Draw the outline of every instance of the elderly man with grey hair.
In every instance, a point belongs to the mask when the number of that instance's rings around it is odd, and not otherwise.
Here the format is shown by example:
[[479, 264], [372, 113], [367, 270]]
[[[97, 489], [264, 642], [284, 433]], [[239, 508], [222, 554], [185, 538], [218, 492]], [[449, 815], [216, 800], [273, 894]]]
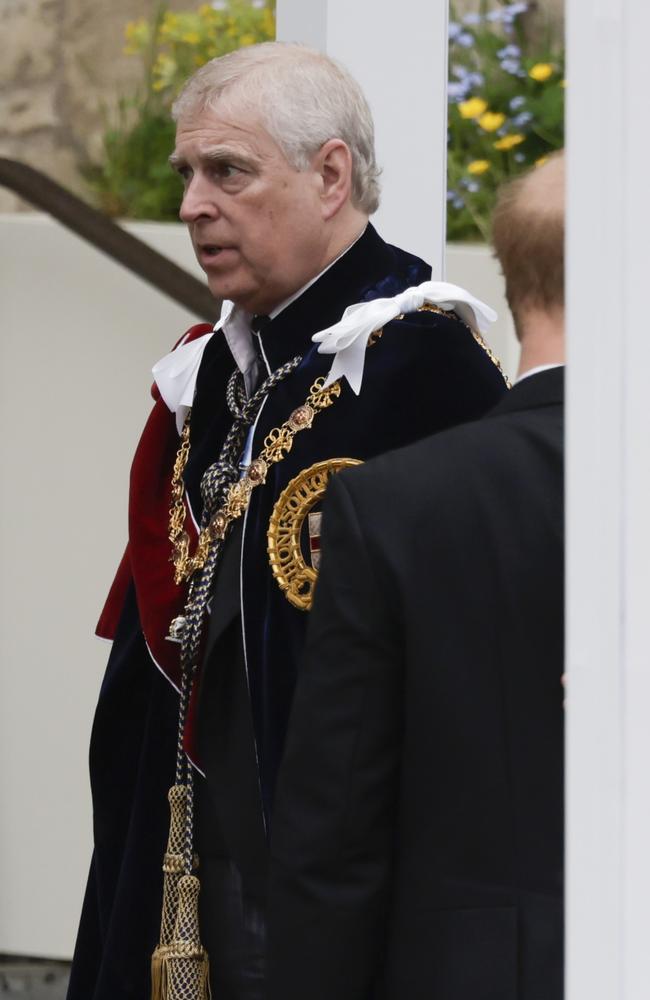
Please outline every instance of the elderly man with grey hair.
[[[143, 1000], [152, 985], [155, 997], [205, 997], [208, 979], [219, 1000], [254, 1000], [264, 995], [265, 898], [274, 791], [320, 553], [319, 507], [329, 477], [341, 469], [454, 424], [477, 417], [497, 401], [505, 389], [503, 377], [473, 324], [490, 312], [462, 290], [430, 282], [430, 269], [422, 260], [383, 241], [368, 221], [380, 200], [372, 118], [361, 90], [343, 67], [321, 54], [298, 45], [267, 43], [226, 55], [204, 66], [189, 80], [174, 106], [178, 137], [170, 162], [185, 182], [181, 213], [214, 297], [223, 303], [217, 324], [196, 326], [154, 368], [156, 401], [135, 455], [131, 479], [128, 546], [100, 622], [99, 633], [114, 640], [96, 714], [91, 749], [95, 846], [71, 980], [69, 1000]], [[171, 784], [172, 825], [169, 835], [168, 788]]]

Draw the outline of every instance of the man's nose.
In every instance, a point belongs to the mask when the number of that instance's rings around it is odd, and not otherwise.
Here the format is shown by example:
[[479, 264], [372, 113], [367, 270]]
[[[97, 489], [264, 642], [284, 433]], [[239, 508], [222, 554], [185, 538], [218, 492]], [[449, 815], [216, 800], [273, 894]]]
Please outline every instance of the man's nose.
[[179, 212], [180, 219], [186, 223], [192, 223], [203, 217], [212, 219], [216, 218], [219, 213], [211, 188], [207, 180], [200, 176], [194, 175], [186, 186]]

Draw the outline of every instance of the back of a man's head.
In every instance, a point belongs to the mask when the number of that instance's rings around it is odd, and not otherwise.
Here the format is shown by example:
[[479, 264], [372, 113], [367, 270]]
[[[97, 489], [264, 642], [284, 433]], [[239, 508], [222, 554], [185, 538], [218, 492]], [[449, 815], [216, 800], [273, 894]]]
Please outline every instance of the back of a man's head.
[[176, 122], [210, 109], [235, 115], [243, 113], [254, 114], [282, 150], [291, 166], [298, 170], [306, 169], [312, 155], [327, 141], [334, 138], [343, 140], [352, 153], [352, 204], [368, 216], [377, 210], [379, 202], [379, 171], [375, 160], [373, 119], [361, 88], [345, 68], [326, 55], [300, 44], [276, 42], [268, 42], [243, 48], [212, 60], [203, 66], [188, 80], [172, 108]]
[[565, 156], [561, 152], [553, 155], [542, 165], [502, 187], [499, 194], [493, 218], [492, 234], [494, 248], [505, 278], [506, 294], [519, 336], [523, 335], [527, 316], [533, 313], [561, 316], [564, 310]]

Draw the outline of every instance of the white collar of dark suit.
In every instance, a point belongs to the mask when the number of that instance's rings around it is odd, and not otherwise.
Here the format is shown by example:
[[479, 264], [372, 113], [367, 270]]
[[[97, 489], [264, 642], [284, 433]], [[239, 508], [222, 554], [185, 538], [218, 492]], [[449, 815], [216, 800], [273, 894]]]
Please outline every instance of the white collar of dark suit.
[[516, 378], [512, 385], [518, 384], [529, 377], [548, 370], [564, 367], [564, 363], [554, 363], [552, 364], [540, 365], [529, 369]]

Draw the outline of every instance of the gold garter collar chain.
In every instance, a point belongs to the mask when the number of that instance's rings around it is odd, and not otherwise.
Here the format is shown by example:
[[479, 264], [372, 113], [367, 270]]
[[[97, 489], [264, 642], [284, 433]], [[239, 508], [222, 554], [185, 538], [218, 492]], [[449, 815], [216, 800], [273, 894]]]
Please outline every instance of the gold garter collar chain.
[[282, 425], [270, 431], [264, 441], [264, 446], [258, 457], [252, 461], [243, 477], [230, 486], [225, 503], [213, 516], [207, 526], [201, 530], [194, 554], [190, 555], [190, 541], [188, 533], [184, 530], [185, 516], [183, 473], [189, 456], [191, 409], [187, 414], [173, 471], [169, 531], [169, 539], [173, 547], [174, 580], [177, 585], [190, 579], [194, 572], [204, 566], [213, 541], [224, 538], [230, 524], [239, 518], [248, 507], [253, 490], [265, 482], [271, 465], [280, 461], [290, 452], [296, 434], [311, 427], [317, 413], [329, 407], [342, 392], [339, 380], [324, 388], [325, 377], [320, 377], [313, 383], [306, 401], [295, 409]]

